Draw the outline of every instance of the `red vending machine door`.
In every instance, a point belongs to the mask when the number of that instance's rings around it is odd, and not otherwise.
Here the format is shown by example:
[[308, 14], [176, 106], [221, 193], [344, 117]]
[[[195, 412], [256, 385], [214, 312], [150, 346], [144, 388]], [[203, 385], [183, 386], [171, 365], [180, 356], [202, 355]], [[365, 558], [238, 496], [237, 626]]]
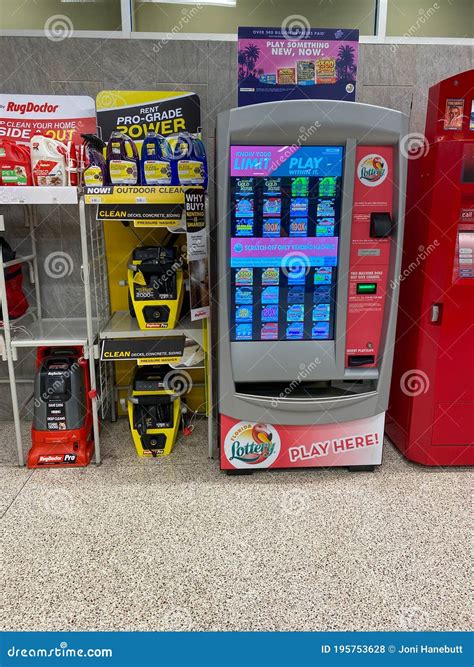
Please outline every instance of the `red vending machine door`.
[[[450, 272], [440, 306], [433, 304], [433, 317], [440, 328], [434, 397], [435, 402], [433, 419], [432, 446], [451, 446], [474, 445], [474, 168], [474, 143], [464, 144], [456, 141], [450, 156], [457, 167], [457, 176], [461, 182], [461, 188], [451, 200], [452, 220], [445, 244], [447, 268]], [[474, 449], [471, 453], [474, 463]]]
[[416, 155], [409, 164], [403, 268], [400, 278], [400, 305], [390, 401], [386, 424], [387, 433], [408, 459], [427, 465], [474, 465], [474, 93], [474, 71], [471, 70], [441, 82], [430, 89], [425, 135], [426, 140], [422, 156]]

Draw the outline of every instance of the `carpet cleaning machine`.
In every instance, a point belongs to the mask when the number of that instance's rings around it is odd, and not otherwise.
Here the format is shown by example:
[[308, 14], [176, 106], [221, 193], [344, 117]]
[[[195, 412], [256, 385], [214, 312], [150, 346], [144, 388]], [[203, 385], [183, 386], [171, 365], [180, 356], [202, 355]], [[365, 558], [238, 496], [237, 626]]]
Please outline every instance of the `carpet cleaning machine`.
[[39, 347], [36, 362], [36, 374], [34, 384], [34, 419], [31, 432], [32, 446], [28, 453], [27, 464], [29, 468], [85, 466], [89, 464], [92, 457], [94, 445], [93, 438], [92, 399], [90, 393], [89, 370], [88, 361], [84, 359], [82, 347], [61, 348]]

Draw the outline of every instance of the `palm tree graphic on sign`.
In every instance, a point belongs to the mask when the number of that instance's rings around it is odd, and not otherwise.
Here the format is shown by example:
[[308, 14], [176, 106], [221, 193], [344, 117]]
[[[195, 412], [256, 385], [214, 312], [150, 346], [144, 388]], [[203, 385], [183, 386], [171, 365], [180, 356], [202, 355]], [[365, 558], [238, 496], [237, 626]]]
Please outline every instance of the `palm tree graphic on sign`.
[[256, 66], [261, 54], [260, 48], [256, 45], [251, 43], [247, 45], [244, 49], [240, 50], [238, 55], [239, 73], [239, 81], [252, 77], [256, 77]]
[[355, 52], [353, 47], [341, 45], [339, 48], [336, 63], [337, 77], [339, 81], [355, 81], [357, 71], [357, 67], [355, 63]]

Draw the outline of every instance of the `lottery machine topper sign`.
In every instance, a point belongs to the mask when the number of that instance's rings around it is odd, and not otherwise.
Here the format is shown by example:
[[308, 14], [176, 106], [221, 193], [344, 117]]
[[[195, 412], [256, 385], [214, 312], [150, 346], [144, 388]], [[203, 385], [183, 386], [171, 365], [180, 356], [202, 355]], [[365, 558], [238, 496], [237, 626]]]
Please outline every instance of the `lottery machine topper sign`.
[[277, 28], [242, 27], [238, 29], [238, 102], [239, 106], [279, 100], [308, 99], [328, 99], [354, 101], [355, 97], [358, 59], [358, 46], [359, 30], [330, 29], [313, 29], [303, 26], [296, 27], [284, 26]]

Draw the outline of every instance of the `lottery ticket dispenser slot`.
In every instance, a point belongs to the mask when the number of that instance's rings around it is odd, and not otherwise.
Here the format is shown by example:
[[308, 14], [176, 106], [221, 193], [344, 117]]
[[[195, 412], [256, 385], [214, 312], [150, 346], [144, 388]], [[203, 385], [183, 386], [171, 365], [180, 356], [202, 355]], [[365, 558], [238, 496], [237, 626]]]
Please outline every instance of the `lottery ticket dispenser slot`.
[[375, 238], [388, 238], [394, 233], [394, 222], [389, 212], [372, 212], [370, 218], [370, 237]]
[[349, 367], [358, 367], [368, 365], [372, 365], [375, 363], [375, 359], [374, 355], [350, 355], [348, 358]]

